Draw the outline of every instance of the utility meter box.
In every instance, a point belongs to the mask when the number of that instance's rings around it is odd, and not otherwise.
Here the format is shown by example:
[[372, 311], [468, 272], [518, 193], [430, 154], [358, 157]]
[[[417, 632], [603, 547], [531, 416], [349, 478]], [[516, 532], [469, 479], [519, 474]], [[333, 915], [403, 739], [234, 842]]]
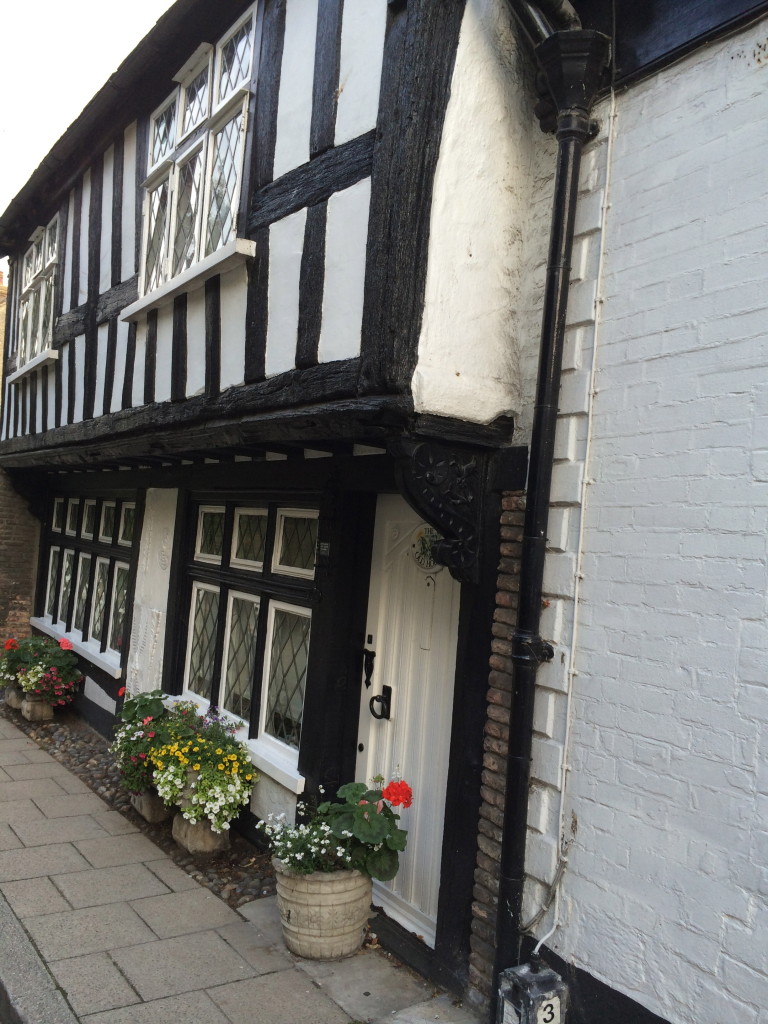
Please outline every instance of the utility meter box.
[[567, 986], [558, 974], [536, 958], [530, 963], [507, 969], [500, 974], [497, 1024], [566, 1024], [567, 1002]]

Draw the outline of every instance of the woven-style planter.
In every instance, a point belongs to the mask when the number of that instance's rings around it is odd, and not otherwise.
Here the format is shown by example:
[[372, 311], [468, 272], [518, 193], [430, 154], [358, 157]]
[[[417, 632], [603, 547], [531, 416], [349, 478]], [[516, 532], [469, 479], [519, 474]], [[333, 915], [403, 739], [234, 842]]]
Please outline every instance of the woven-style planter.
[[371, 907], [371, 879], [359, 871], [351, 870], [297, 874], [274, 857], [277, 897], [285, 943], [291, 952], [308, 959], [329, 960], [351, 956], [359, 950], [362, 944]]
[[213, 854], [227, 849], [230, 845], [229, 830], [218, 833], [214, 832], [209, 821], [205, 819], [193, 824], [183, 817], [183, 815], [179, 810], [173, 819], [172, 836], [176, 843], [193, 855], [203, 856]]
[[29, 721], [38, 722], [51, 721], [54, 717], [54, 713], [53, 706], [45, 699], [35, 694], [29, 693], [25, 693], [24, 698], [21, 704], [21, 713], [23, 717]]
[[5, 688], [4, 698], [5, 702], [8, 706], [17, 710], [21, 709], [22, 703], [24, 699], [25, 695], [19, 686], [11, 684]]

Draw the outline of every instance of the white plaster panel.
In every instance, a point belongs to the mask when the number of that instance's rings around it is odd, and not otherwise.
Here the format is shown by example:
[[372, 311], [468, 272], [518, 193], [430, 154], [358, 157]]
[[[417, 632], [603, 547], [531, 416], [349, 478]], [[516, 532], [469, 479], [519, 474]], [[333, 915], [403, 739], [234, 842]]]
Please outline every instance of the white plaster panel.
[[247, 288], [247, 272], [245, 267], [241, 266], [221, 276], [221, 356], [220, 381], [222, 389], [243, 383], [245, 370], [245, 327]]
[[318, 0], [292, 0], [287, 6], [278, 108], [274, 168], [274, 179], [308, 161], [314, 75], [315, 42], [316, 38]]
[[126, 355], [129, 327], [128, 323], [118, 319], [115, 352], [115, 360], [110, 409], [104, 412], [117, 411], [122, 408], [122, 397], [126, 363]]
[[73, 422], [79, 422], [83, 420], [84, 386], [85, 380], [84, 376], [85, 356], [85, 335], [78, 335], [73, 342], [75, 349], [75, 362], [76, 372], [75, 395]]
[[134, 123], [127, 128], [124, 135], [122, 210], [121, 259], [121, 280], [127, 280], [136, 273], [135, 254], [136, 230], [136, 163], [137, 159], [136, 124]]
[[304, 235], [307, 213], [305, 208], [292, 215], [272, 224], [269, 233], [270, 272], [269, 277], [268, 322], [266, 354], [266, 371], [268, 375], [295, 368], [298, 327], [300, 272], [304, 243]]
[[532, 202], [535, 186], [546, 196], [549, 186], [534, 179], [533, 153], [550, 145], [531, 130], [532, 114], [521, 55], [511, 26], [511, 14], [501, 0], [469, 0], [465, 9], [435, 179], [431, 218], [424, 314], [412, 390], [417, 411], [487, 422], [498, 416], [519, 413], [523, 407], [520, 339], [537, 335], [536, 312], [527, 282], [537, 280], [530, 263], [542, 262], [547, 231], [526, 230], [537, 207]]
[[114, 715], [116, 711], [116, 701], [112, 698], [90, 677], [86, 675], [84, 685], [84, 697], [109, 713]]
[[206, 367], [205, 346], [205, 288], [198, 288], [188, 293], [187, 302], [187, 374], [186, 391], [187, 397], [203, 393], [205, 388], [205, 371]]
[[295, 822], [297, 797], [287, 789], [260, 770], [260, 779], [253, 791], [250, 804], [250, 810], [258, 817], [263, 820], [270, 814], [276, 816], [284, 814], [287, 821], [291, 823]]
[[66, 234], [64, 242], [64, 262], [62, 308], [62, 312], [68, 312], [71, 307], [71, 294], [73, 238], [74, 196], [74, 189], [69, 194]]
[[103, 404], [106, 375], [106, 365], [108, 342], [108, 323], [100, 324], [97, 330], [97, 354], [96, 377], [96, 390], [94, 400], [94, 416], [100, 416], [104, 411]]
[[48, 389], [48, 429], [55, 425], [55, 373], [49, 370], [47, 387]]
[[325, 269], [322, 324], [319, 345], [319, 361], [324, 362], [353, 357], [359, 354], [362, 318], [371, 181], [366, 178], [349, 188], [330, 197], [328, 204]]
[[126, 686], [131, 694], [161, 687], [161, 682], [173, 536], [178, 492], [174, 489], [150, 489], [146, 491], [145, 506], [138, 558], [133, 617]]
[[91, 174], [89, 169], [84, 175], [82, 181], [82, 190], [80, 218], [80, 233], [79, 256], [80, 261], [79, 274], [78, 304], [82, 304], [87, 298], [88, 264], [88, 253], [90, 197], [91, 187]]
[[114, 165], [114, 147], [110, 147], [104, 154], [103, 165], [103, 175], [101, 213], [100, 257], [99, 288], [100, 293], [106, 291], [111, 287], [111, 263], [112, 221]]
[[[68, 396], [69, 364], [69, 347], [75, 342], [71, 341], [64, 344], [59, 351], [59, 361], [61, 376], [61, 414], [58, 426], [62, 425], [67, 423], [68, 415]], [[55, 417], [55, 405], [50, 407]]]
[[132, 406], [139, 406], [144, 404], [144, 372], [146, 352], [146, 319], [137, 324], [135, 344], [135, 352], [132, 383]]
[[375, 128], [377, 120], [387, 9], [386, 0], [360, 0], [344, 5], [341, 40], [339, 85], [335, 137], [336, 146]]
[[173, 303], [159, 309], [157, 319], [156, 351], [155, 372], [155, 401], [160, 402], [170, 400], [171, 394], [173, 323]]

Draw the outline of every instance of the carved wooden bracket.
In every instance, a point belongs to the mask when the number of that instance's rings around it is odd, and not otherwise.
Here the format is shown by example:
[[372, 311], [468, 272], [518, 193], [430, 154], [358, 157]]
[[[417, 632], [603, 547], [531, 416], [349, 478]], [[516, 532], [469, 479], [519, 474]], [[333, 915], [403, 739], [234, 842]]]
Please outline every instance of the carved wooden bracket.
[[389, 449], [395, 461], [395, 472], [400, 491], [412, 507], [442, 535], [443, 539], [433, 544], [432, 553], [437, 562], [447, 567], [454, 578], [461, 582], [474, 583], [479, 581], [479, 553], [485, 470], [485, 461], [482, 456], [437, 443], [396, 438], [389, 441]]

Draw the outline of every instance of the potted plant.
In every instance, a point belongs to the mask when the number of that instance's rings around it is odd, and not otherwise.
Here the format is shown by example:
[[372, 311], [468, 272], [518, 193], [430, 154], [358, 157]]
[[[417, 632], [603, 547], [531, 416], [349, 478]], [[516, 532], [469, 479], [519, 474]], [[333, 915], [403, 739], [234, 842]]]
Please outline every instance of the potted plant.
[[74, 700], [77, 685], [83, 678], [72, 650], [73, 644], [66, 637], [58, 640], [43, 636], [32, 636], [19, 639], [13, 637], [6, 640], [4, 647], [5, 651], [0, 661], [0, 678], [10, 685], [11, 695], [6, 689], [6, 700], [11, 706], [20, 707], [25, 718], [32, 721], [44, 721], [53, 719], [53, 709], [58, 706], [64, 706]]
[[233, 738], [236, 725], [212, 708], [203, 716], [192, 702], [168, 700], [160, 690], [129, 697], [120, 713], [125, 724], [118, 730], [112, 747], [125, 787], [140, 798], [133, 803], [142, 814], [152, 801], [147, 796], [153, 786], [161, 803], [166, 808], [177, 806], [180, 810], [174, 819], [173, 834], [176, 841], [193, 853], [209, 853], [227, 845], [230, 822], [248, 802], [253, 787], [259, 777], [252, 763], [246, 746]]
[[[333, 959], [353, 955], [360, 948], [370, 910], [372, 879], [389, 880], [395, 876], [399, 867], [399, 854], [406, 848], [407, 832], [398, 827], [399, 815], [392, 809], [399, 806], [410, 807], [412, 800], [412, 789], [405, 781], [395, 780], [383, 788], [370, 789], [363, 783], [348, 783], [337, 791], [338, 802], [321, 802], [313, 814], [306, 816], [306, 808], [300, 804], [298, 809], [307, 819], [294, 824], [287, 823], [284, 816], [270, 816], [259, 825], [270, 843], [276, 875], [278, 903], [286, 946], [295, 954], [312, 959]], [[372, 780], [380, 786], [383, 778]]]

